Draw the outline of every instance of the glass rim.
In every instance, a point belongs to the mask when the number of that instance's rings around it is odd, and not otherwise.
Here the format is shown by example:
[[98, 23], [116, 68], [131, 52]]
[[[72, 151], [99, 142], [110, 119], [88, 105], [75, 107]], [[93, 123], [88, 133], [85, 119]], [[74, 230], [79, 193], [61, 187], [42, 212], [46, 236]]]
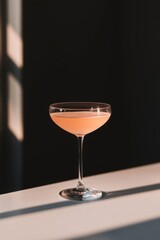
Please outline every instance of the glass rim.
[[65, 101], [63, 102], [58, 102], [52, 103], [49, 105], [49, 109], [55, 109], [72, 110], [91, 110], [91, 108], [96, 109], [98, 108], [99, 110], [108, 109], [111, 113], [111, 104], [105, 102], [87, 101]]

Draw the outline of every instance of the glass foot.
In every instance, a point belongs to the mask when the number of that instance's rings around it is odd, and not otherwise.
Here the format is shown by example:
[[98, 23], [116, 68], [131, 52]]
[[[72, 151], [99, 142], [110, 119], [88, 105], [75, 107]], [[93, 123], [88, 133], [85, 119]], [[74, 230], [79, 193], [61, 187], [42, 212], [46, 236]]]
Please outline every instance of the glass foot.
[[95, 200], [101, 198], [103, 194], [102, 195], [102, 191], [96, 189], [88, 188], [83, 189], [75, 188], [69, 188], [71, 189], [67, 189], [63, 190], [59, 193], [61, 197], [65, 198], [65, 199], [81, 201], [88, 201]]

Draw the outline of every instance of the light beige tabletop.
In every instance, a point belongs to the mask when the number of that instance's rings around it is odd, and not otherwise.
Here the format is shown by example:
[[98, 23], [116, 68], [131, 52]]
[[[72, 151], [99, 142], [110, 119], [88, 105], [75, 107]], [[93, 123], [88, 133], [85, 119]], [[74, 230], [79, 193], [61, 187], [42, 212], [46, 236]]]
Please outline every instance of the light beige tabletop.
[[59, 195], [59, 191], [65, 188], [75, 187], [77, 183], [77, 179], [15, 192], [0, 195], [0, 240], [90, 240], [160, 240], [160, 163], [156, 163], [130, 169], [106, 173], [84, 178], [84, 182], [87, 187], [92, 187], [100, 189], [106, 192], [103, 199], [87, 202], [78, 202], [62, 199]]

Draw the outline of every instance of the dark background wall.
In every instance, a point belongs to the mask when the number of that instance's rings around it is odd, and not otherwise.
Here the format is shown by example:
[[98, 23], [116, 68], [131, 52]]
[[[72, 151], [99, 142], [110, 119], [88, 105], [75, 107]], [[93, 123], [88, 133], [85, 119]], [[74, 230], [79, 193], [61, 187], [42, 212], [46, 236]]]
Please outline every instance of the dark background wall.
[[[24, 0], [23, 5], [23, 25], [24, 61], [22, 80], [23, 96], [23, 107], [24, 139], [22, 143], [22, 185], [12, 184], [10, 180], [3, 185], [3, 192], [47, 184], [69, 179], [77, 178], [77, 144], [76, 137], [58, 128], [51, 120], [48, 112], [49, 104], [60, 101], [98, 101], [111, 103], [112, 109], [112, 115], [107, 124], [100, 129], [86, 136], [84, 143], [84, 172], [85, 176], [157, 162], [160, 158], [159, 144], [160, 140], [160, 112], [159, 108], [160, 96], [160, 70], [159, 66], [160, 60], [160, 27], [159, 1], [133, 1], [78, 1]], [[5, 159], [5, 153], [2, 161], [10, 161]]]

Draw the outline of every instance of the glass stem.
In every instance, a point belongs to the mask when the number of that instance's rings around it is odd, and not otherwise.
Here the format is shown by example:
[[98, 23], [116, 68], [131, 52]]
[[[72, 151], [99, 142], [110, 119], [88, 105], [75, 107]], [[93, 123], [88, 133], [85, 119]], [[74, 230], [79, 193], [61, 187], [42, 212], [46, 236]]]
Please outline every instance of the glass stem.
[[78, 180], [77, 189], [81, 190], [85, 190], [85, 187], [83, 183], [83, 144], [84, 136], [80, 136], [76, 137], [78, 138]]

